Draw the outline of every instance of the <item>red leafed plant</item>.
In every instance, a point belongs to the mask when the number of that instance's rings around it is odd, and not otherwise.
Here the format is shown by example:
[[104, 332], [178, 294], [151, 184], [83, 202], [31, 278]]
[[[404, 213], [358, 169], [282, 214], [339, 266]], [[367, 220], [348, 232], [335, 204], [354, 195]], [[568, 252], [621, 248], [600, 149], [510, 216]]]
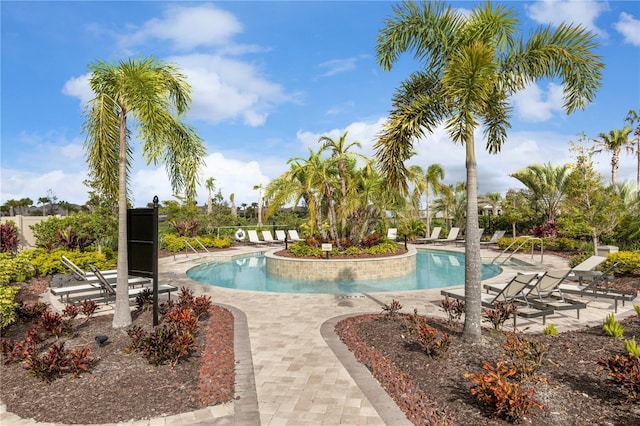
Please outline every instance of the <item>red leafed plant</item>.
[[521, 390], [521, 383], [512, 379], [518, 374], [516, 368], [508, 366], [505, 360], [501, 358], [494, 367], [491, 363], [485, 360], [483, 364], [483, 371], [476, 373], [467, 373], [463, 375], [475, 384], [471, 389], [471, 393], [486, 406], [494, 416], [503, 418], [513, 423], [517, 423], [530, 415], [532, 408], [536, 407], [540, 409], [544, 408], [543, 404], [532, 398], [535, 390]]
[[17, 249], [19, 244], [19, 240], [18, 231], [14, 223], [10, 221], [0, 225], [0, 252], [4, 252], [15, 253]]

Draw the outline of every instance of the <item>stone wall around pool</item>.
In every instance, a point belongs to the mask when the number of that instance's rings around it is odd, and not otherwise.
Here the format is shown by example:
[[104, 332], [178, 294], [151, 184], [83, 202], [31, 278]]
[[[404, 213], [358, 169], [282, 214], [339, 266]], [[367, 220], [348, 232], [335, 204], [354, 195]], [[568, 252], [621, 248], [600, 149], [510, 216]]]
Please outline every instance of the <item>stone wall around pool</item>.
[[355, 259], [302, 259], [276, 256], [273, 251], [265, 253], [266, 269], [268, 274], [291, 279], [309, 281], [346, 281], [382, 279], [406, 275], [414, 272], [416, 268], [416, 249], [409, 247], [408, 252], [401, 255], [377, 258]]

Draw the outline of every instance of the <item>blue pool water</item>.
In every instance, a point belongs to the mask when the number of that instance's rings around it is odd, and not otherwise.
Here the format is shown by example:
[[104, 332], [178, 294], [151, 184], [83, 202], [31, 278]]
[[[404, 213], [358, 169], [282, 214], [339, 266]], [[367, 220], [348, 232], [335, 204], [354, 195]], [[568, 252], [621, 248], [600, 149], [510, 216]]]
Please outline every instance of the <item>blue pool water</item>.
[[[303, 281], [280, 278], [266, 273], [265, 258], [260, 255], [216, 263], [203, 264], [188, 271], [187, 276], [196, 281], [209, 285], [233, 289], [285, 293], [320, 293], [339, 294], [415, 290], [439, 288], [464, 284], [464, 254], [441, 251], [418, 251], [416, 258], [416, 271], [406, 276], [381, 280], [333, 281]], [[501, 267], [491, 264], [482, 264], [482, 279], [488, 279], [501, 273]]]

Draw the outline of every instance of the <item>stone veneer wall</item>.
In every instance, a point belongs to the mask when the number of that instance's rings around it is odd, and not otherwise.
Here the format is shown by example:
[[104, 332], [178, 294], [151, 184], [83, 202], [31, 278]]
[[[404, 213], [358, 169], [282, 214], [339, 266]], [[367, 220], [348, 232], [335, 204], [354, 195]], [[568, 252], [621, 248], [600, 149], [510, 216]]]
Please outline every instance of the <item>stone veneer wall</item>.
[[416, 268], [416, 248], [409, 248], [408, 252], [402, 255], [386, 257], [366, 259], [301, 259], [277, 256], [270, 252], [265, 253], [267, 273], [286, 278], [310, 281], [322, 280], [327, 281], [343, 281], [381, 279], [402, 276], [414, 272]]

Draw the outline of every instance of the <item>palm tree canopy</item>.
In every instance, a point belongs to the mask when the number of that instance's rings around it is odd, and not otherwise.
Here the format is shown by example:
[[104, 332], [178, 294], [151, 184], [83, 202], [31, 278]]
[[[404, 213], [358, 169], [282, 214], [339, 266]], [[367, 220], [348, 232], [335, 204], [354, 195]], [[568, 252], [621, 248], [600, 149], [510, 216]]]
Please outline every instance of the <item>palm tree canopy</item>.
[[[445, 124], [447, 131], [454, 142], [466, 144], [473, 136], [473, 130], [480, 124], [485, 128], [486, 148], [492, 153], [498, 153], [506, 138], [511, 112], [508, 102], [509, 96], [525, 88], [528, 84], [543, 78], [560, 78], [564, 88], [564, 108], [570, 113], [592, 101], [600, 85], [602, 62], [593, 51], [597, 45], [593, 34], [581, 26], [562, 24], [556, 28], [542, 27], [533, 32], [527, 40], [517, 39], [519, 22], [513, 10], [503, 5], [493, 5], [489, 2], [475, 7], [468, 19], [455, 9], [440, 2], [423, 2], [419, 4], [410, 1], [394, 6], [394, 16], [385, 21], [385, 26], [377, 38], [377, 60], [383, 69], [390, 70], [401, 54], [413, 50], [415, 58], [424, 64], [424, 69], [414, 73], [402, 83], [394, 96], [392, 112], [376, 144], [377, 154], [389, 183], [405, 193], [407, 189], [407, 171], [403, 162], [414, 155], [413, 140], [433, 131], [439, 124]], [[474, 155], [466, 161], [476, 161]]]
[[[89, 82], [95, 96], [86, 106], [84, 131], [87, 135], [85, 143], [89, 172], [104, 193], [116, 195], [118, 191], [118, 167], [120, 130], [126, 131], [127, 142], [131, 139], [130, 129], [121, 129], [120, 117], [129, 115], [133, 118], [138, 136], [142, 143], [142, 153], [148, 164], [164, 161], [174, 193], [184, 191], [188, 198], [195, 198], [198, 175], [206, 149], [193, 127], [181, 121], [190, 103], [190, 87], [183, 76], [174, 65], [150, 57], [139, 59], [129, 59], [114, 63], [99, 61], [89, 65], [91, 76]], [[132, 153], [131, 145], [127, 143], [127, 169], [129, 171]]]

